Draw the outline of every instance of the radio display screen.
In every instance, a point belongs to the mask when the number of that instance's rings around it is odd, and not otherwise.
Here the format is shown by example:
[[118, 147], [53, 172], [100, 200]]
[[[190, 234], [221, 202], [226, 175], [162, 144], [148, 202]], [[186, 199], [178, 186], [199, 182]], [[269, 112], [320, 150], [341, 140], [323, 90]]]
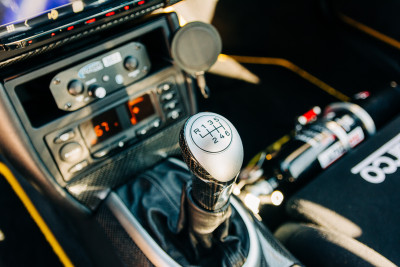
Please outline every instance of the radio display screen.
[[118, 117], [115, 108], [105, 112], [100, 115], [95, 117], [90, 120], [85, 122], [80, 125], [80, 129], [83, 136], [88, 146], [92, 147], [114, 136], [122, 131], [121, 123]]
[[130, 118], [130, 121], [132, 125], [137, 125], [138, 123], [155, 114], [155, 110], [153, 105], [149, 94], [145, 94], [141, 96], [131, 100], [126, 103], [126, 106], [128, 110]]

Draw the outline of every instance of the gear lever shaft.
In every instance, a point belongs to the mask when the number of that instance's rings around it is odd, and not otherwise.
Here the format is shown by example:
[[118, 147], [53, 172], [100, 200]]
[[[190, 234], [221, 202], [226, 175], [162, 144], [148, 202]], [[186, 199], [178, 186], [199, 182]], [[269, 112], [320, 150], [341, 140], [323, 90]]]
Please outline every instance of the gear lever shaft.
[[180, 145], [184, 159], [189, 168], [194, 174], [192, 186], [192, 197], [199, 206], [210, 211], [220, 210], [227, 206], [232, 191], [232, 187], [238, 175], [242, 165], [243, 159], [243, 146], [239, 135], [236, 129], [227, 119], [220, 115], [208, 112], [203, 112], [190, 117], [186, 122], [180, 134]]

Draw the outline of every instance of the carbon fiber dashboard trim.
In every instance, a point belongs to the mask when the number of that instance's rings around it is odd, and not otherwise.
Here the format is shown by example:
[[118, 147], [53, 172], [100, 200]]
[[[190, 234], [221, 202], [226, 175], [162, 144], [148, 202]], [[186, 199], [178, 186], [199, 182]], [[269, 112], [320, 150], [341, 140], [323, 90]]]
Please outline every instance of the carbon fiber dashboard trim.
[[160, 132], [142, 142], [104, 162], [100, 167], [89, 174], [85, 176], [76, 178], [66, 187], [70, 194], [93, 210], [97, 208], [101, 201], [106, 198], [110, 190], [126, 182], [136, 174], [164, 159], [170, 156], [180, 154], [180, 149], [178, 144], [179, 132], [187, 117], [186, 117], [163, 131]]
[[118, 255], [125, 266], [135, 266], [150, 267], [154, 266], [144, 254], [140, 249], [136, 243], [131, 239], [116, 217], [108, 207], [104, 205], [102, 205], [96, 214], [96, 220], [100, 225]]

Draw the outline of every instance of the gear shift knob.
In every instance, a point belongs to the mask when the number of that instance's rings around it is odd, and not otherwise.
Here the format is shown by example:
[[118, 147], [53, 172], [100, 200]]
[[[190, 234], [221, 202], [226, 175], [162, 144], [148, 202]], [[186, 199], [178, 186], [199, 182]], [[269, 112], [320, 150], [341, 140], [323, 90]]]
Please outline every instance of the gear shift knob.
[[210, 210], [218, 210], [224, 207], [228, 203], [230, 195], [232, 191], [232, 186], [236, 179], [243, 163], [243, 146], [239, 135], [236, 129], [227, 119], [220, 115], [208, 112], [203, 112], [190, 117], [186, 122], [181, 132], [179, 141], [184, 160], [194, 175], [192, 187], [192, 195], [195, 201], [203, 208]]

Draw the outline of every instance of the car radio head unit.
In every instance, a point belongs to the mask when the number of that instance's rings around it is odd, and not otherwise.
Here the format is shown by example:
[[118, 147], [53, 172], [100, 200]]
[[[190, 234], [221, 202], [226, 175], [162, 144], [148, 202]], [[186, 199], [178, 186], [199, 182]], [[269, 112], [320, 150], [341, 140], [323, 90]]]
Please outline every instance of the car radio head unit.
[[[108, 177], [108, 184], [117, 183], [129, 177], [124, 175], [128, 169], [143, 168], [168, 155], [178, 151], [177, 143], [179, 131], [185, 117], [189, 115], [189, 94], [186, 88], [187, 81], [181, 70], [172, 64], [169, 58], [167, 38], [174, 32], [175, 28], [170, 29], [167, 23], [169, 15], [154, 16], [143, 26], [138, 25], [125, 30], [114, 39], [100, 42], [77, 53], [67, 50], [72, 54], [61, 54], [61, 58], [31, 72], [13, 76], [5, 82], [5, 89], [12, 100], [35, 150], [46, 154], [42, 159], [46, 167], [60, 185], [72, 187], [96, 172], [102, 170], [112, 171]], [[157, 153], [151, 155], [151, 159], [143, 159], [143, 164], [131, 165], [129, 158], [139, 157], [147, 147], [152, 147]], [[116, 164], [120, 160], [124, 163]]]

